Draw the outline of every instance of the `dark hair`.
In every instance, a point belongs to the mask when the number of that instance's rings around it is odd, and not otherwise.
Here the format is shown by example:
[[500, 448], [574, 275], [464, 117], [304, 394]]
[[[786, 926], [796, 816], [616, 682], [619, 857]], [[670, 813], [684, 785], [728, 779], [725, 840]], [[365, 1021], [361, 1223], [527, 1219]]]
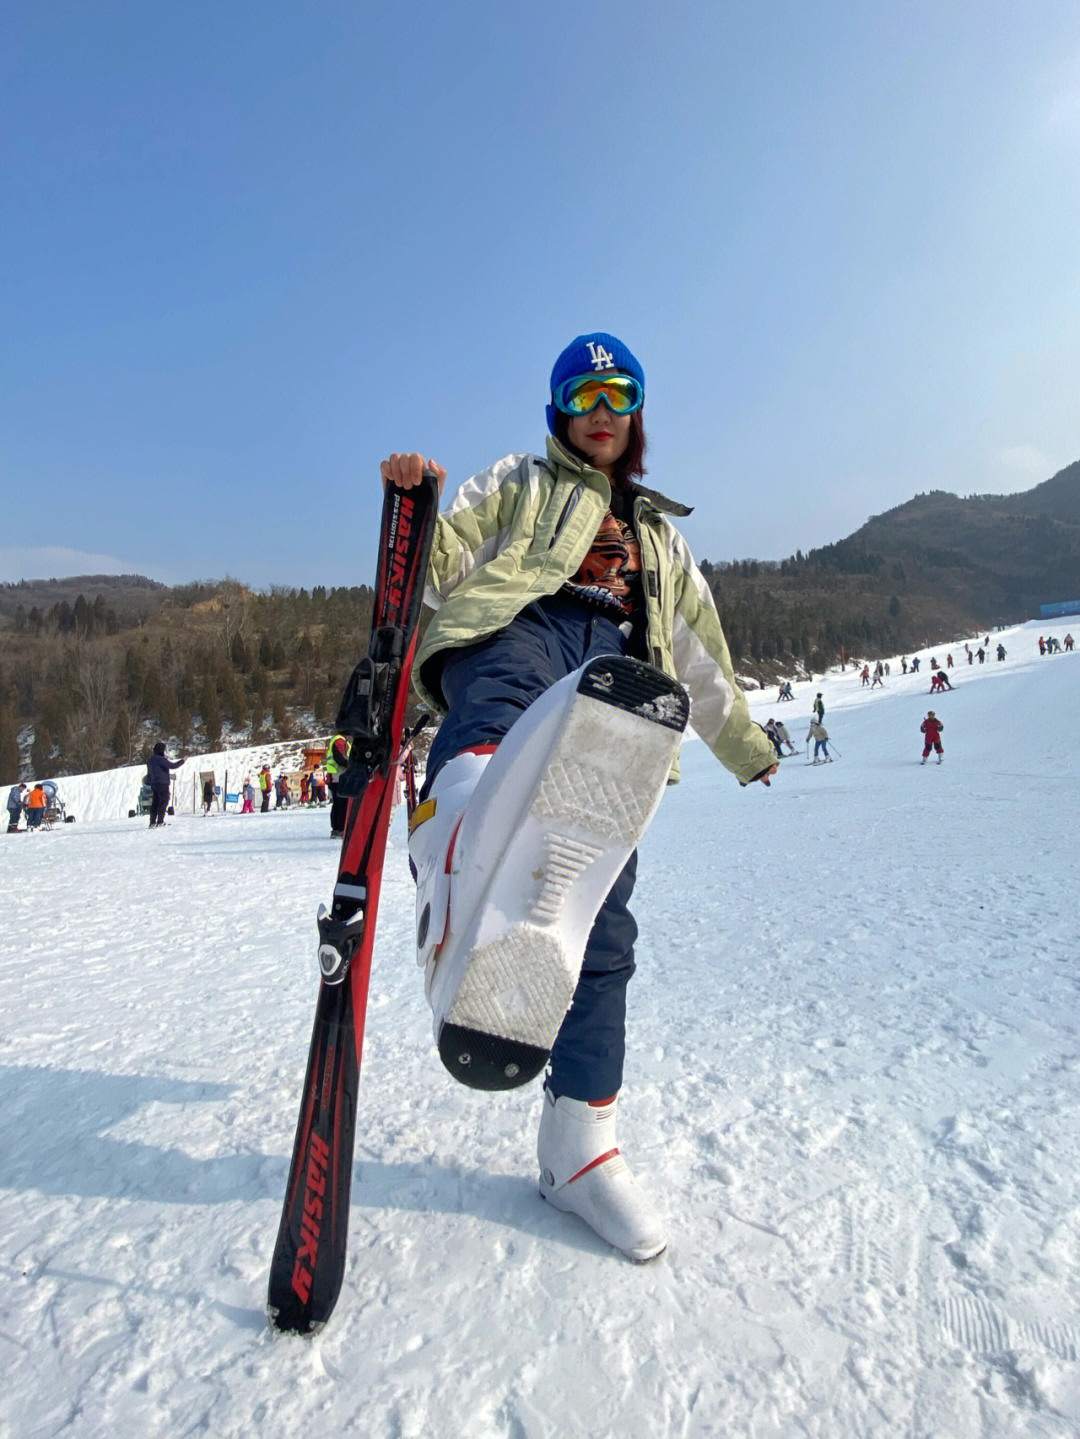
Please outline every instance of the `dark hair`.
[[164, 755], [166, 751], [166, 747], [164, 741], [159, 741], [154, 744], [153, 751], [154, 754], [160, 756]]
[[[646, 472], [644, 461], [647, 445], [643, 421], [643, 410], [639, 409], [630, 416], [631, 426], [626, 450], [615, 464], [613, 480], [617, 486], [642, 478]], [[569, 426], [571, 417], [560, 411], [556, 415], [555, 438], [569, 451], [587, 463], [589, 458], [569, 441]]]

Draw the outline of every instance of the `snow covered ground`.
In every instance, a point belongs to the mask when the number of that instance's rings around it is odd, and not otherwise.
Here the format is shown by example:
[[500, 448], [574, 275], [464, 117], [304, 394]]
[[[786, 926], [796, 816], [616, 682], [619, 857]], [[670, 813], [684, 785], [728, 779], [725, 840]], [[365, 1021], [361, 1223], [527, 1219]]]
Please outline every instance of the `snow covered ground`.
[[[851, 670], [796, 689], [795, 705], [753, 695], [755, 715], [783, 717], [801, 747], [813, 691], [822, 688], [837, 762], [815, 768], [789, 758], [770, 790], [742, 790], [694, 743], [644, 845], [635, 906], [641, 928], [620, 1139], [669, 1220], [670, 1250], [652, 1265], [634, 1266], [538, 1198], [533, 1175], [538, 1089], [487, 1097], [457, 1088], [438, 1063], [411, 945], [412, 903], [399, 816], [387, 865], [361, 1087], [348, 1271], [335, 1318], [314, 1342], [272, 1335], [263, 1316], [267, 1265], [277, 1226], [312, 1015], [314, 914], [335, 869], [326, 811], [192, 817], [150, 834], [108, 775], [61, 783], [78, 823], [0, 843], [5, 922], [0, 960], [0, 1435], [45, 1436], [513, 1436], [1050, 1436], [1080, 1434], [1080, 941], [1077, 903], [1080, 655], [1038, 658], [1035, 635], [1068, 630], [1065, 622], [1002, 633], [1008, 661], [952, 670], [955, 692], [928, 698], [929, 671], [866, 691]], [[919, 768], [919, 723], [931, 704], [944, 719], [945, 764]]]

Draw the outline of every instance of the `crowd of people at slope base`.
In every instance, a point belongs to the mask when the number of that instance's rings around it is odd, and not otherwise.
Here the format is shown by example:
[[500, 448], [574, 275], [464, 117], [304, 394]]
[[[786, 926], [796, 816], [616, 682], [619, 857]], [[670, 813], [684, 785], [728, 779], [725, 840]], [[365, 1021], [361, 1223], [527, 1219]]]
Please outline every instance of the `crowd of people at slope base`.
[[[342, 735], [336, 735], [331, 739], [324, 766], [303, 771], [299, 778], [299, 792], [295, 803], [302, 807], [323, 807], [329, 804], [331, 811], [331, 835], [340, 835], [343, 831], [348, 802], [337, 794], [338, 777], [348, 764], [349, 741]], [[261, 813], [292, 807], [294, 803], [289, 776], [281, 771], [274, 779], [269, 765], [264, 763], [253, 778], [247, 774], [240, 788], [241, 814], [255, 813], [257, 804]], [[204, 816], [217, 804], [218, 792], [213, 775], [208, 775], [204, 780], [202, 797]]]

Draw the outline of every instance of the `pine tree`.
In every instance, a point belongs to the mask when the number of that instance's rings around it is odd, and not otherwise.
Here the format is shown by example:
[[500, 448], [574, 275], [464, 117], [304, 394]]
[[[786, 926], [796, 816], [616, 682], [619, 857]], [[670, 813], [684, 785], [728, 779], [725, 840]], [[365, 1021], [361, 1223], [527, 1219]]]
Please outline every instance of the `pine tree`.
[[11, 714], [5, 710], [0, 712], [0, 776], [4, 777], [3, 782], [9, 785], [19, 779], [21, 762], [16, 727]]

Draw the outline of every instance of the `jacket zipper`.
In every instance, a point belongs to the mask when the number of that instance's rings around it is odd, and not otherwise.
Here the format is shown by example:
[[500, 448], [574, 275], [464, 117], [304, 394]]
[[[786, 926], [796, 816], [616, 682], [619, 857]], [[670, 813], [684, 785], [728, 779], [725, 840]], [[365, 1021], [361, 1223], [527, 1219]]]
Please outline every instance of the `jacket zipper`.
[[569, 496], [557, 521], [549, 543], [549, 550], [554, 548], [556, 542], [563, 528], [580, 501], [583, 485], [579, 482]]
[[[634, 520], [637, 537], [642, 556], [643, 574], [643, 586], [646, 597], [655, 599], [660, 610], [660, 597], [659, 570], [653, 548], [651, 536], [646, 541], [637, 506], [635, 505]], [[661, 647], [655, 644], [648, 644], [648, 608], [646, 604], [646, 631], [647, 647], [651, 652], [653, 666], [658, 669], [663, 669], [663, 656]], [[646, 557], [646, 544], [650, 554]]]

